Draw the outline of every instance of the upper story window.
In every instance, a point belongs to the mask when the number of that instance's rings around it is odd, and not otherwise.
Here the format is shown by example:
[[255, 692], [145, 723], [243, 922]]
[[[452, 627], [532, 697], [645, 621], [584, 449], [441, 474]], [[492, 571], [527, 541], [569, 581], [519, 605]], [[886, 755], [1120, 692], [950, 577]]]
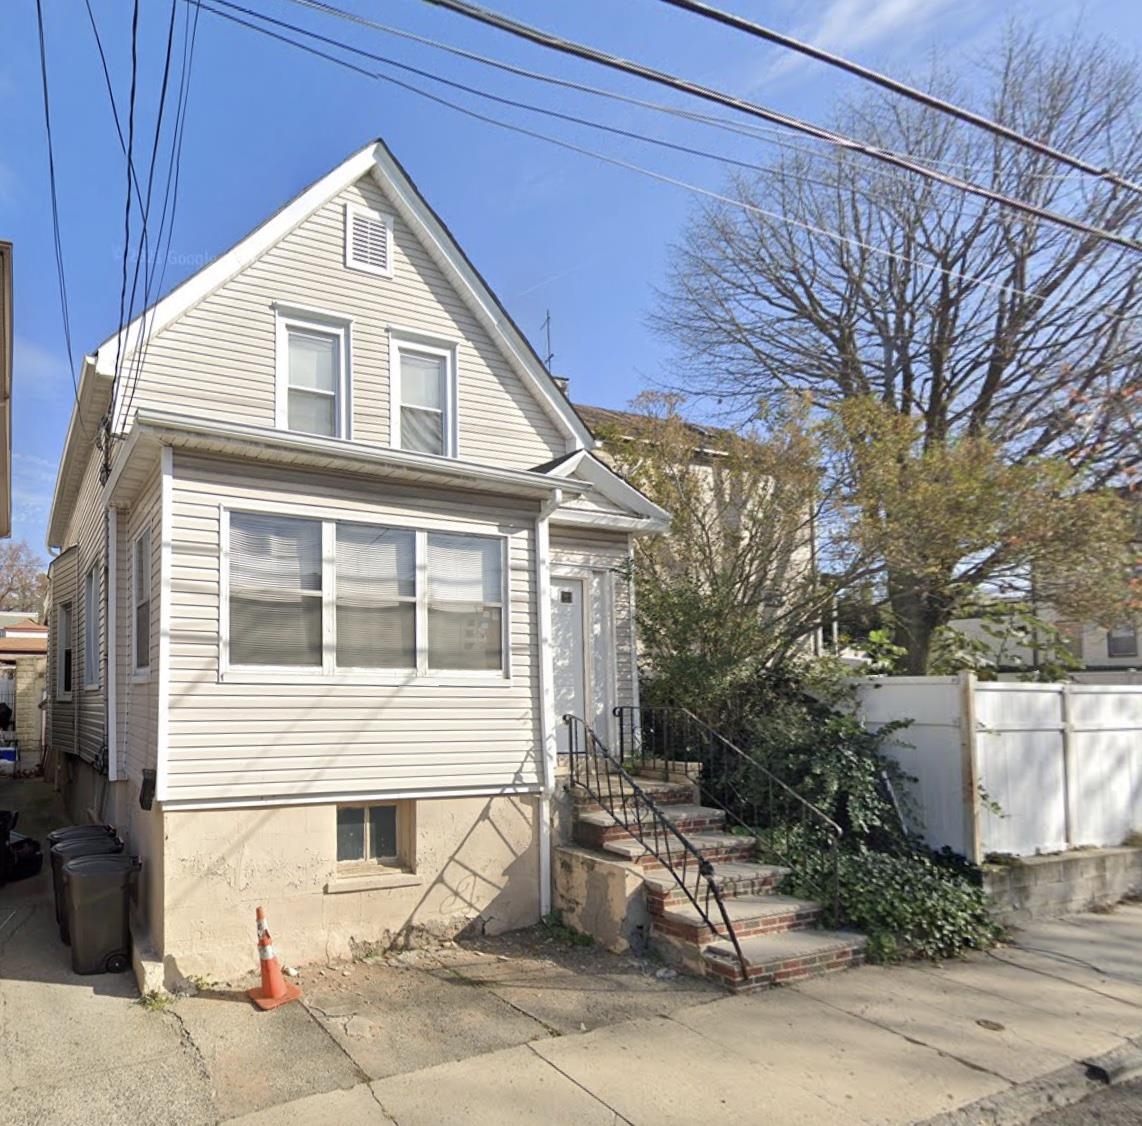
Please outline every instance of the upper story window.
[[276, 667], [299, 666], [322, 672], [399, 669], [422, 675], [438, 672], [503, 672], [506, 668], [505, 538], [249, 513], [228, 513], [228, 620], [223, 658], [229, 666]]
[[277, 396], [276, 421], [279, 428], [303, 433], [340, 438], [350, 438], [349, 378], [349, 320], [329, 314], [279, 308], [277, 312]]
[[71, 602], [60, 604], [56, 614], [56, 630], [57, 658], [55, 696], [60, 699], [70, 699], [73, 687], [74, 657], [73, 608]]
[[145, 528], [134, 541], [132, 557], [133, 641], [133, 664], [137, 672], [149, 671], [150, 665], [150, 624], [152, 561], [149, 529]]
[[456, 345], [446, 342], [434, 342], [418, 335], [392, 331], [390, 353], [392, 417], [391, 442], [395, 448], [448, 457], [457, 457], [456, 384]]
[[88, 688], [98, 688], [100, 677], [100, 659], [99, 646], [100, 640], [99, 619], [100, 609], [98, 564], [92, 564], [85, 575], [84, 598], [84, 686]]
[[1107, 635], [1107, 655], [1111, 658], [1133, 658], [1139, 655], [1137, 629], [1131, 625], [1121, 625], [1109, 629]]
[[393, 221], [390, 216], [355, 204], [347, 204], [345, 211], [345, 267], [392, 278], [393, 274]]

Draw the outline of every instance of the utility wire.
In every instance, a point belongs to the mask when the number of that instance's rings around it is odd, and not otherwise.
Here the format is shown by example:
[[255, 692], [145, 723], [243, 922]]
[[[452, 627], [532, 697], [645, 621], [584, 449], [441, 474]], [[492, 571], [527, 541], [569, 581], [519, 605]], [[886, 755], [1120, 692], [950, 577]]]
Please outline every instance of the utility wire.
[[131, 30], [131, 75], [129, 100], [126, 167], [127, 172], [126, 201], [124, 215], [124, 238], [120, 302], [119, 332], [117, 342], [111, 400], [113, 412], [117, 393], [120, 386], [123, 358], [123, 332], [126, 324], [127, 306], [127, 279], [131, 240], [130, 231], [132, 182], [134, 150], [134, 130], [138, 69], [138, 27], [140, 4], [139, 0], [134, 0]]
[[930, 180], [1085, 235], [1101, 238], [1135, 251], [1142, 251], [1142, 242], [1035, 205], [961, 178], [933, 170], [900, 153], [868, 145], [837, 132], [653, 68], [560, 37], [461, 0], [423, 0], [428, 3], [552, 50], [602, 65], [739, 111], [908, 171]]
[[[711, 115], [673, 105], [639, 98], [613, 90], [532, 70], [400, 28], [375, 21], [319, 0], [289, 0], [295, 5], [430, 48], [522, 78], [664, 114], [693, 123], [711, 126], [740, 136], [759, 140], [818, 159], [831, 159], [830, 151], [814, 149], [795, 143], [786, 129]], [[992, 172], [993, 165], [965, 165], [961, 162], [915, 157], [931, 167], [942, 166], [962, 172]], [[1042, 173], [1026, 173], [1031, 179], [1060, 180], [1070, 178], [1074, 173]]]
[[78, 407], [78, 385], [76, 377], [70, 325], [69, 308], [62, 245], [54, 155], [54, 141], [50, 109], [46, 47], [42, 8], [42, 0], [36, 0], [36, 9], [44, 116], [46, 131], [54, 253], [61, 310], [61, 318], [75, 400]]
[[[227, 0], [212, 0], [215, 4], [335, 47], [465, 93], [514, 109], [518, 109], [694, 156], [760, 173], [771, 171], [762, 165], [725, 154], [712, 152], [589, 119], [492, 93], [474, 86], [459, 82], [387, 56], [381, 55], [298, 26]], [[801, 177], [806, 182], [825, 187], [830, 186], [824, 181]]]
[[[1014, 288], [1008, 284], [975, 277], [953, 269], [922, 261], [783, 214], [758, 207], [736, 198], [552, 136], [487, 115], [382, 72], [374, 71], [213, 6], [208, 0], [201, 0], [201, 9], [230, 22], [244, 27], [373, 80], [383, 81], [468, 117], [605, 163], [804, 231], [936, 274], [1007, 295], [1039, 300], [1040, 296]], [[1138, 317], [1108, 314], [1117, 320], [1132, 321]], [[291, 28], [302, 35], [310, 34], [299, 28]], [[200, 0], [184, 0], [188, 3]]]
[[1064, 164], [1078, 171], [1094, 176], [1131, 191], [1142, 192], [1142, 184], [1130, 180], [1108, 167], [1101, 168], [974, 112], [823, 49], [788, 36], [734, 14], [695, 0], [659, 0], [664, 4], [693, 13], [819, 61], [952, 117]]

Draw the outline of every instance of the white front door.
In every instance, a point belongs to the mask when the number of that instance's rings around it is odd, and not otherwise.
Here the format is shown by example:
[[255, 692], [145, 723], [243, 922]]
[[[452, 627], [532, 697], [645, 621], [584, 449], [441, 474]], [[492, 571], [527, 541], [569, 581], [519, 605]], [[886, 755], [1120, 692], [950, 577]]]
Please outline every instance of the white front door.
[[557, 729], [557, 744], [559, 753], [564, 754], [569, 752], [569, 732], [562, 719], [566, 713], [591, 721], [588, 715], [585, 637], [585, 605], [586, 583], [581, 579], [561, 578], [553, 577], [551, 582], [552, 604], [552, 636], [553, 681]]

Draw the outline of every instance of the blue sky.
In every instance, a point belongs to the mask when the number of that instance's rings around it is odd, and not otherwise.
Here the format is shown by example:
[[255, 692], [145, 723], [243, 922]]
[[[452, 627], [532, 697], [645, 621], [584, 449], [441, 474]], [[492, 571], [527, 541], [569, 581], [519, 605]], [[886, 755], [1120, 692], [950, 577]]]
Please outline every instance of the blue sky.
[[[302, 188], [374, 136], [383, 136], [523, 328], [542, 351], [542, 321], [551, 310], [556, 372], [571, 378], [574, 399], [617, 407], [669, 370], [670, 350], [645, 324], [670, 248], [696, 199], [686, 191], [473, 120], [203, 13], [198, 31], [177, 211], [163, 289], [168, 289], [225, 249]], [[15, 243], [14, 497], [13, 534], [40, 549], [73, 394], [61, 325], [53, 252], [34, 2], [0, 4], [0, 236]], [[83, 0], [44, 0], [63, 242], [75, 353], [91, 350], [117, 328], [123, 231], [124, 167]], [[945, 61], [979, 59], [1011, 17], [1031, 16], [1049, 31], [1105, 33], [1130, 50], [1142, 43], [1142, 11], [1122, 0], [1028, 4], [990, 0], [724, 0], [723, 6], [899, 75], [921, 74], [934, 54]], [[530, 0], [489, 0], [490, 6], [529, 22], [811, 119], [825, 120], [834, 98], [856, 90], [854, 81], [651, 0], [581, 0], [560, 4]], [[773, 148], [600, 99], [536, 85], [279, 0], [246, 0], [246, 6], [485, 90], [762, 163]], [[341, 8], [537, 70], [700, 110], [712, 108], [525, 44], [412, 0], [341, 0]], [[725, 181], [720, 165], [459, 96], [459, 100], [498, 117], [713, 190]], [[169, 8], [166, 0], [144, 0], [141, 30], [138, 135], [150, 141]], [[92, 0], [121, 105], [125, 105], [129, 72], [130, 0]]]

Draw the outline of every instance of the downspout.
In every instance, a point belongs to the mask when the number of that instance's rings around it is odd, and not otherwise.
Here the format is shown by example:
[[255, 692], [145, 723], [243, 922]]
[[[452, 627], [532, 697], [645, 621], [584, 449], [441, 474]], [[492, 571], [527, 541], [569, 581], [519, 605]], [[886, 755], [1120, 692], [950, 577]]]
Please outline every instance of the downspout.
[[552, 626], [550, 580], [550, 550], [549, 517], [563, 502], [563, 491], [557, 488], [542, 506], [536, 519], [535, 536], [535, 556], [539, 649], [538, 673], [540, 706], [540, 727], [542, 750], [542, 788], [539, 805], [539, 911], [541, 919], [551, 913], [552, 839], [551, 814], [557, 764], [557, 746], [552, 651]]
[[109, 504], [106, 507], [106, 534], [105, 611], [106, 672], [104, 679], [106, 698], [105, 716], [106, 720], [105, 736], [108, 758], [108, 781], [118, 781], [118, 748], [117, 744], [118, 704], [117, 694], [118, 682], [117, 654], [118, 650], [118, 509]]

